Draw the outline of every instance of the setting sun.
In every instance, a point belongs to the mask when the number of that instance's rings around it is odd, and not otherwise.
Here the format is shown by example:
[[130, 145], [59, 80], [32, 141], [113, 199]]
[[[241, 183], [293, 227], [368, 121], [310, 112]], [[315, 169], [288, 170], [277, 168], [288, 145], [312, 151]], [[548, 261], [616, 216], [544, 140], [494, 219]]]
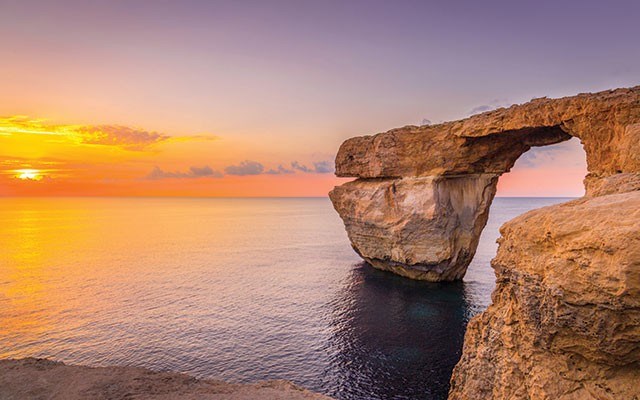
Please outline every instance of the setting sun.
[[39, 170], [33, 169], [22, 169], [20, 170], [16, 170], [16, 176], [18, 179], [25, 180], [41, 180], [42, 176]]

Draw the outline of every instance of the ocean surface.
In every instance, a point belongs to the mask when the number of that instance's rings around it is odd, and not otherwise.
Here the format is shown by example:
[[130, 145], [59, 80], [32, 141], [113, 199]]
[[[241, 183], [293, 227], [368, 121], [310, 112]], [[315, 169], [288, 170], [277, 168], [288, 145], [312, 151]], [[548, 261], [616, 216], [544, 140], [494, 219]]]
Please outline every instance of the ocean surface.
[[196, 376], [243, 382], [271, 379], [287, 379], [308, 388], [341, 399], [446, 399], [451, 371], [460, 355], [466, 322], [489, 304], [495, 278], [489, 262], [495, 254], [499, 225], [528, 210], [568, 200], [556, 198], [496, 198], [478, 250], [463, 283], [437, 284], [411, 281], [367, 266], [351, 249], [343, 225], [327, 199], [176, 199], [154, 198], [128, 199], [87, 198], [55, 199], [4, 199], [0, 199], [0, 358], [39, 357], [92, 366], [129, 365], [185, 372]]

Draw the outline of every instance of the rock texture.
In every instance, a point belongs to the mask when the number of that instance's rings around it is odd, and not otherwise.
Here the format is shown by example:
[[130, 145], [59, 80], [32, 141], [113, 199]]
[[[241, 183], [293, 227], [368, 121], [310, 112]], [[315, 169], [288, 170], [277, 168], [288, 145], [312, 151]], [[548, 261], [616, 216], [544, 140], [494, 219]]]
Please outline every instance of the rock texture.
[[348, 235], [356, 251], [368, 262], [379, 269], [388, 270], [409, 278], [434, 281], [461, 279], [474, 254], [481, 231], [486, 224], [490, 205], [495, 193], [498, 174], [476, 174], [447, 178], [430, 176], [407, 179], [359, 180], [347, 183], [334, 189], [331, 194], [334, 205], [340, 212], [348, 229]]
[[251, 400], [255, 399], [276, 400], [320, 400], [329, 398], [300, 388], [289, 382], [283, 381], [272, 381], [255, 384], [232, 384], [219, 381], [199, 380], [183, 374], [167, 372], [155, 372], [140, 368], [120, 367], [94, 368], [68, 365], [43, 359], [28, 358], [20, 360], [0, 360], [0, 399], [7, 400], [82, 400], [87, 399], [104, 400], [125, 399], [148, 400]]
[[344, 223], [354, 249], [373, 266], [413, 278], [437, 281], [461, 279], [476, 249], [499, 176], [511, 168], [518, 157], [532, 146], [548, 145], [578, 136], [586, 152], [589, 173], [585, 179], [586, 196], [581, 199], [532, 211], [503, 225], [498, 253], [492, 264], [498, 281], [488, 310], [469, 321], [463, 352], [451, 379], [450, 399], [549, 399], [558, 400], [607, 399], [640, 399], [640, 86], [553, 100], [545, 98], [438, 126], [406, 127], [375, 135], [350, 139], [343, 144], [336, 158], [337, 175], [359, 178], [336, 188], [329, 194]]
[[357, 177], [356, 181], [335, 188], [330, 194], [334, 206], [342, 218], [354, 249], [373, 266], [413, 278], [434, 281], [461, 279], [475, 252], [479, 236], [486, 222], [488, 210], [494, 195], [498, 177], [512, 167], [519, 156], [534, 146], [550, 145], [576, 137], [580, 139], [586, 152], [589, 173], [585, 180], [588, 197], [640, 189], [640, 86], [558, 99], [537, 99], [527, 103], [474, 116], [464, 120], [431, 126], [409, 126], [370, 136], [352, 138], [343, 143], [336, 157], [336, 175], [344, 177]]
[[462, 358], [456, 367], [451, 382], [450, 399], [640, 399], [640, 191], [625, 193], [586, 198], [529, 212], [507, 223], [502, 227], [499, 251], [492, 263], [497, 279], [497, 286], [492, 296], [492, 304], [484, 313], [472, 319], [467, 328]]

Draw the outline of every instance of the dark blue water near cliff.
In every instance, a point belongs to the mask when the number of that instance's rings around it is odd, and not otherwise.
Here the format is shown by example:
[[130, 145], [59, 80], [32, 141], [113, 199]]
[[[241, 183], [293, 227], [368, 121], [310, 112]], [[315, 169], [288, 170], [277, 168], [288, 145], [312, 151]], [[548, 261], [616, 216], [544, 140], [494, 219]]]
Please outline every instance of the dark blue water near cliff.
[[197, 376], [244, 382], [282, 378], [340, 399], [446, 399], [451, 371], [460, 355], [467, 320], [488, 306], [495, 279], [488, 262], [495, 255], [499, 225], [530, 209], [560, 202], [567, 199], [497, 198], [476, 256], [463, 283], [435, 284], [412, 281], [378, 271], [361, 262], [350, 247], [342, 225], [327, 199], [0, 199], [0, 358], [35, 356], [88, 365], [132, 365], [191, 373]]

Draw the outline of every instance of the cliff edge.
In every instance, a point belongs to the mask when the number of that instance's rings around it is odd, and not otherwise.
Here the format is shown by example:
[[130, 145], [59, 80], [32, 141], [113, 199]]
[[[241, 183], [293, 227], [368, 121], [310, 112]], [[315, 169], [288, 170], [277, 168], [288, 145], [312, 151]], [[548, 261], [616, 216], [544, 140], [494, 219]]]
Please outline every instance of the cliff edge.
[[453, 400], [478, 399], [554, 399], [571, 400], [640, 399], [640, 190], [577, 200], [531, 211], [503, 225], [498, 253], [492, 263], [497, 279], [497, 285], [492, 295], [492, 303], [486, 311], [471, 320], [467, 328], [462, 356], [453, 373], [449, 398]]
[[449, 398], [453, 400], [478, 399], [631, 399], [640, 399], [640, 86], [558, 99], [541, 99], [436, 126], [410, 126], [375, 135], [349, 139], [341, 146], [336, 159], [337, 175], [358, 178], [334, 189], [329, 196], [342, 218], [354, 250], [375, 267], [416, 279], [443, 281], [462, 279], [474, 254], [500, 175], [511, 168], [519, 156], [534, 146], [550, 145], [578, 136], [586, 153], [589, 172], [585, 179], [586, 195], [581, 199], [528, 212], [502, 226], [498, 254], [492, 262], [497, 280], [490, 307], [468, 323], [462, 356], [453, 373]]

